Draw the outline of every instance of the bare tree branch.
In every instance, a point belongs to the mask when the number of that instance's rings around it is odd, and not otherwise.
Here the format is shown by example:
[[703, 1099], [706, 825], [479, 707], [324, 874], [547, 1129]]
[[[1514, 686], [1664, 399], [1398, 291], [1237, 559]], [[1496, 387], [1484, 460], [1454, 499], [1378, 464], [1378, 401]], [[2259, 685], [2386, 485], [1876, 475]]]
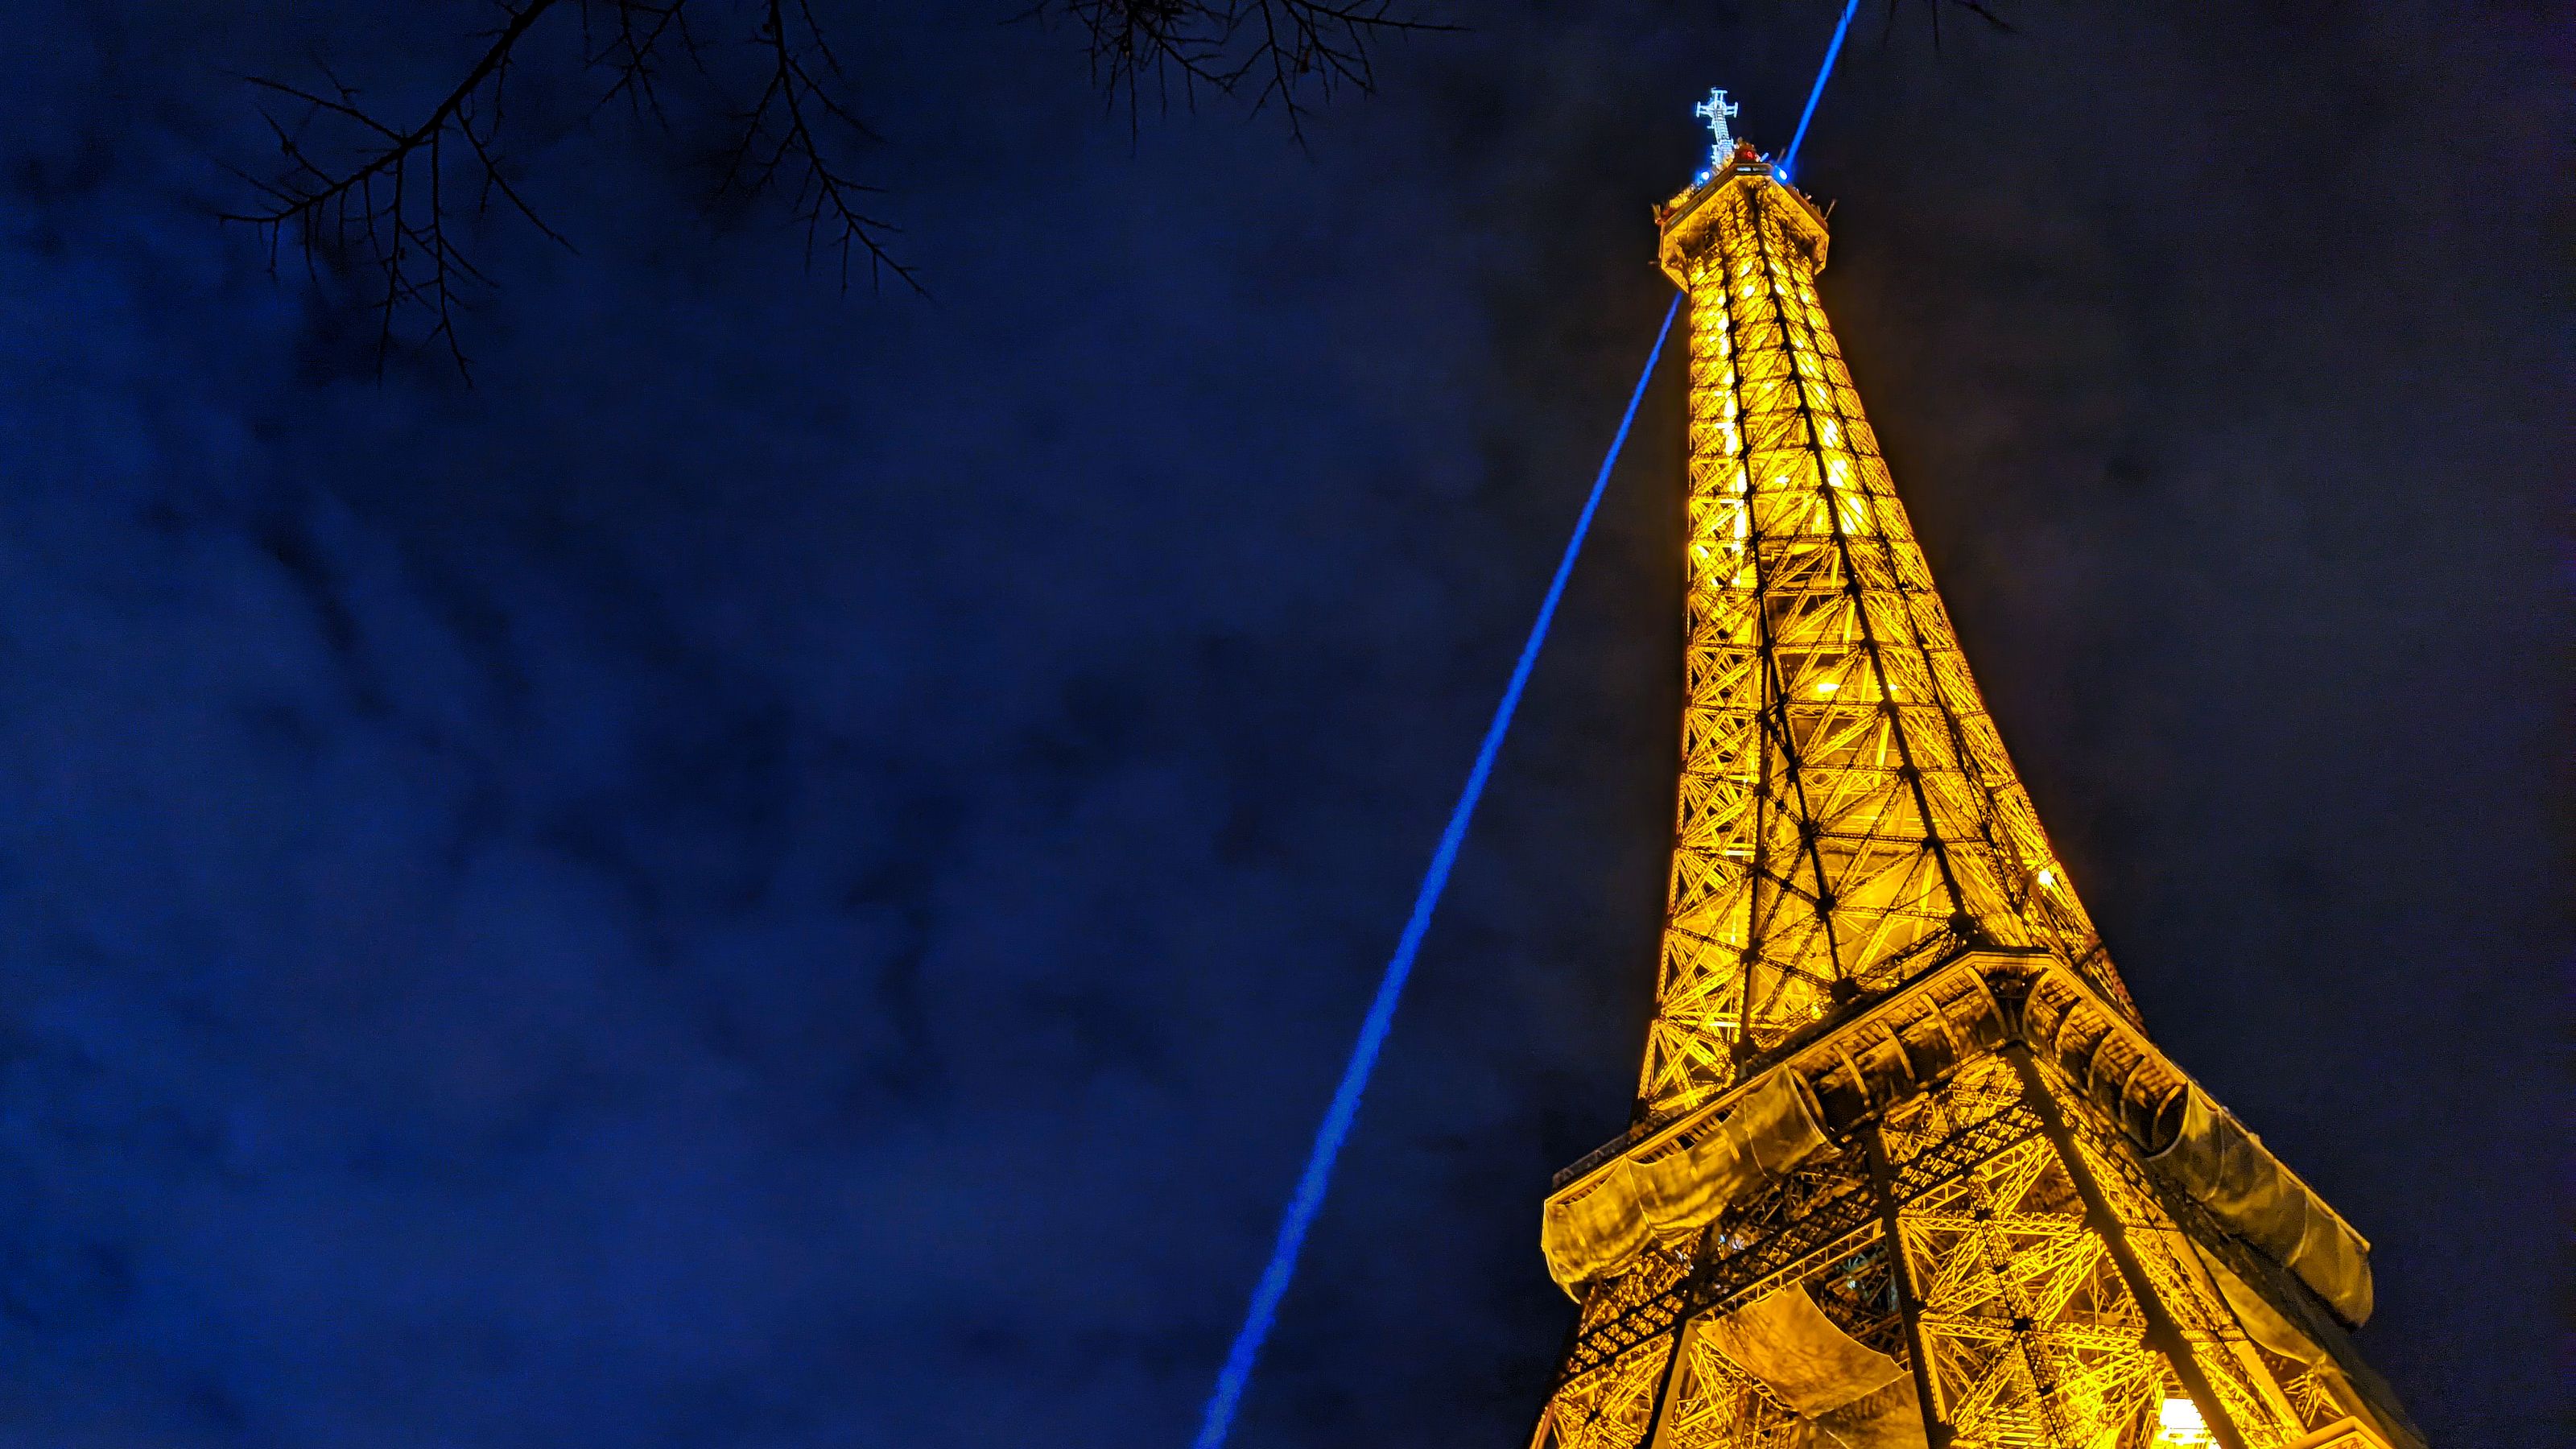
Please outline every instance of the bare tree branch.
[[615, 23], [603, 37], [593, 18], [594, 5], [583, 4], [583, 64], [616, 77], [599, 98], [596, 110], [622, 100], [627, 102], [633, 114], [667, 127], [669, 120], [657, 86], [664, 44], [676, 44], [699, 75], [706, 75], [703, 52], [687, 21], [686, 0], [630, 0], [613, 6]]
[[[399, 314], [417, 306], [431, 318], [425, 342], [443, 342], [461, 373], [469, 372], [456, 327], [462, 284], [489, 284], [451, 237], [447, 173], [451, 138], [458, 138], [483, 170], [479, 212], [496, 192], [551, 239], [569, 246], [518, 194], [500, 168], [492, 142], [502, 116], [501, 92], [518, 45], [559, 0], [527, 0], [506, 16], [475, 63], [423, 120], [404, 130], [388, 124], [361, 106], [359, 92], [321, 66], [328, 92], [263, 77], [250, 77], [252, 86], [300, 111], [291, 125], [266, 106], [262, 116], [279, 144], [285, 170], [274, 181], [246, 177], [268, 204], [257, 210], [226, 214], [223, 219], [257, 227], [269, 246], [272, 268], [285, 235], [292, 231], [312, 272], [318, 259], [360, 258], [375, 271], [379, 366], [394, 344]], [[353, 162], [327, 165], [308, 138], [317, 125], [332, 122], [355, 128], [367, 142]]]
[[[577, 68], [601, 84], [590, 113], [623, 102], [634, 116], [671, 127], [662, 86], [672, 64], [685, 65], [710, 85], [709, 40], [690, 24], [693, 0], [499, 0], [500, 17], [475, 61], [425, 116], [408, 124], [389, 121], [319, 61], [320, 85], [249, 76], [284, 161], [271, 177], [243, 175], [261, 203], [223, 217], [259, 230], [274, 266], [291, 243], [316, 277], [328, 265], [370, 278], [379, 370], [402, 339], [407, 316], [426, 319], [419, 342], [444, 345], [461, 373], [471, 376], [457, 325], [472, 296], [492, 286], [465, 248], [464, 223], [501, 206], [568, 251], [572, 244], [520, 190], [503, 133], [508, 83], [540, 24], [556, 13], [577, 13], [581, 29]], [[845, 290], [856, 258], [865, 258], [872, 285], [891, 277], [920, 292], [919, 278], [888, 247], [896, 229], [869, 206], [879, 191], [857, 179], [850, 155], [874, 140], [847, 95], [850, 85], [809, 0], [761, 0], [741, 41], [760, 57], [760, 91], [748, 102], [718, 103], [731, 130], [719, 191], [753, 197], [776, 194], [805, 232], [807, 261], [832, 251]], [[698, 0], [701, 12], [740, 13]]]
[[1095, 80], [1113, 107], [1123, 101], [1134, 128], [1145, 88], [1153, 88], [1157, 106], [1168, 106], [1176, 85], [1185, 103], [1193, 103], [1200, 88], [1222, 95], [1250, 95], [1254, 111], [1278, 107], [1301, 144], [1312, 110], [1346, 88], [1368, 94], [1376, 88], [1370, 47], [1383, 40], [1458, 28], [1413, 18], [1398, 0], [1075, 0], [1044, 0], [1028, 14], [1042, 20], [1062, 15], [1086, 35]]
[[1950, 0], [1955, 4], [1987, 23], [1990, 28], [2002, 33], [2018, 33], [2015, 27], [1981, 0]]
[[[2017, 28], [1983, 0], [1923, 0], [1923, 8], [1930, 18], [1931, 43], [1937, 53], [1941, 47], [1941, 17], [1944, 7], [1954, 7], [1964, 11], [1982, 21], [1994, 32], [2017, 35]], [[1892, 36], [1900, 6], [1900, 0], [1887, 0], [1881, 38], [1882, 45]]]
[[[291, 244], [317, 280], [326, 269], [364, 278], [374, 318], [379, 372], [415, 317], [425, 320], [419, 342], [443, 345], [462, 376], [472, 377], [458, 327], [462, 312], [494, 283], [467, 252], [469, 223], [504, 209], [569, 251], [573, 245], [523, 192], [507, 128], [510, 81], [523, 64], [565, 69], [565, 50], [531, 46], [531, 38], [560, 15], [576, 15], [580, 31], [569, 69], [597, 85], [588, 115], [622, 103], [632, 117], [675, 131], [665, 87], [683, 68], [725, 121], [718, 195], [778, 198], [803, 231], [808, 265], [830, 252], [844, 291], [861, 259], [874, 287], [891, 278], [920, 293], [919, 277], [891, 248], [898, 229], [876, 209], [883, 192], [861, 180], [853, 156], [874, 142], [812, 0], [493, 0], [498, 18], [470, 67], [422, 117], [392, 120], [317, 58], [315, 84], [248, 76], [282, 161], [269, 176], [241, 175], [258, 202], [223, 218], [258, 230], [273, 268]], [[1189, 103], [1201, 88], [1282, 112], [1299, 143], [1314, 109], [1343, 90], [1373, 91], [1372, 46], [1389, 38], [1454, 28], [1412, 18], [1397, 0], [1034, 0], [1033, 18], [1068, 17], [1086, 38], [1094, 77], [1112, 107], [1124, 100], [1133, 127], [1145, 87], [1167, 106], [1176, 85]], [[752, 79], [726, 97], [731, 55], [757, 55]]]
[[755, 103], [740, 116], [740, 139], [729, 159], [722, 186], [750, 195], [774, 192], [785, 197], [806, 234], [806, 262], [811, 266], [818, 245], [837, 250], [840, 284], [846, 292], [853, 254], [866, 258], [874, 285], [890, 273], [918, 293], [923, 290], [914, 272], [893, 257], [885, 244], [895, 228], [861, 207], [861, 198], [881, 194], [878, 188], [858, 183], [832, 162], [833, 150], [817, 133], [817, 126], [839, 127], [852, 142], [876, 139], [826, 83], [841, 84], [845, 77], [807, 0], [766, 0], [759, 36], [772, 61], [768, 83]]

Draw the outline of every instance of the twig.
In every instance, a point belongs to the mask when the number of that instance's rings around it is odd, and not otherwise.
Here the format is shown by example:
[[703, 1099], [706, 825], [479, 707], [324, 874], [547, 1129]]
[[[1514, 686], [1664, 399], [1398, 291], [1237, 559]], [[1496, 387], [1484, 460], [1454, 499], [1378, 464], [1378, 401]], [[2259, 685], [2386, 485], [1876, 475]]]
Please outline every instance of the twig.
[[816, 135], [815, 119], [836, 123], [858, 141], [874, 140], [862, 121], [823, 84], [811, 66], [816, 57], [835, 82], [843, 75], [807, 0], [796, 0], [792, 23], [787, 0], [767, 0], [759, 37], [771, 60], [770, 78], [757, 101], [740, 116], [740, 139], [729, 160], [721, 188], [756, 195], [776, 188], [788, 197], [793, 216], [806, 227], [806, 262], [811, 266], [818, 243], [837, 248], [840, 283], [846, 292], [853, 252], [866, 256], [873, 285], [891, 273], [918, 294], [924, 291], [914, 271], [893, 256], [886, 243], [897, 228], [859, 206], [856, 198], [881, 194], [880, 189], [857, 182], [833, 164], [830, 151]]
[[[258, 229], [273, 270], [290, 232], [317, 281], [326, 263], [371, 276], [380, 374], [410, 313], [428, 318], [423, 342], [440, 343], [470, 383], [458, 315], [494, 282], [470, 257], [454, 223], [503, 207], [567, 250], [573, 245], [520, 189], [502, 133], [510, 79], [529, 38], [549, 15], [569, 9], [581, 16], [577, 70], [604, 78], [588, 114], [622, 101], [634, 116], [671, 128], [662, 82], [675, 53], [722, 94], [708, 63], [715, 38], [691, 26], [692, 0], [497, 0], [502, 18], [470, 67], [425, 116], [407, 125], [388, 122], [317, 59], [320, 86], [248, 76], [284, 162], [267, 179], [237, 172], [264, 203], [223, 217]], [[1132, 128], [1148, 78], [1166, 105], [1175, 83], [1190, 102], [1200, 89], [1248, 97], [1254, 112], [1276, 106], [1301, 144], [1312, 109], [1342, 89], [1375, 90], [1371, 46], [1387, 37], [1455, 28], [1411, 18], [1395, 0], [1037, 0], [1031, 16], [1067, 15], [1086, 33], [1094, 77], [1112, 106], [1125, 99]], [[719, 103], [731, 126], [718, 192], [753, 197], [775, 192], [803, 232], [807, 264], [831, 250], [844, 291], [861, 257], [875, 287], [891, 276], [919, 294], [922, 282], [890, 246], [900, 231], [874, 208], [880, 190], [859, 180], [847, 156], [875, 140], [849, 99], [850, 84], [810, 0], [760, 0], [746, 38], [762, 59], [761, 89], [746, 103]], [[695, 14], [720, 26], [735, 9], [698, 4]]]
[[1187, 104], [1194, 104], [1200, 86], [1223, 95], [1249, 94], [1254, 112], [1276, 105], [1301, 145], [1307, 119], [1342, 86], [1368, 94], [1377, 88], [1370, 48], [1381, 39], [1458, 29], [1410, 17], [1398, 0], [1127, 0], [1044, 0], [1027, 15], [1041, 20], [1060, 13], [1085, 32], [1095, 80], [1112, 108], [1123, 100], [1134, 132], [1144, 87], [1151, 80], [1160, 105], [1167, 106], [1176, 81]]
[[[470, 69], [424, 119], [406, 130], [387, 124], [360, 105], [358, 92], [322, 67], [329, 94], [266, 77], [249, 77], [253, 87], [304, 108], [293, 127], [264, 106], [262, 114], [286, 161], [282, 178], [251, 183], [271, 203], [265, 209], [224, 214], [222, 220], [254, 226], [266, 240], [273, 269], [283, 235], [294, 230], [311, 274], [319, 258], [367, 253], [380, 280], [376, 302], [378, 372], [395, 342], [399, 314], [408, 307], [423, 307], [432, 319], [425, 341], [444, 342], [461, 375], [471, 376], [456, 326], [461, 284], [490, 285], [449, 234], [448, 139], [459, 135], [483, 172], [478, 213], [495, 193], [557, 244], [571, 246], [514, 188], [501, 166], [492, 135], [502, 116], [501, 92], [518, 45], [559, 0], [526, 0], [496, 32]], [[333, 170], [320, 162], [306, 139], [316, 122], [329, 119], [351, 124], [375, 143], [353, 163]], [[488, 119], [476, 103], [489, 87]]]

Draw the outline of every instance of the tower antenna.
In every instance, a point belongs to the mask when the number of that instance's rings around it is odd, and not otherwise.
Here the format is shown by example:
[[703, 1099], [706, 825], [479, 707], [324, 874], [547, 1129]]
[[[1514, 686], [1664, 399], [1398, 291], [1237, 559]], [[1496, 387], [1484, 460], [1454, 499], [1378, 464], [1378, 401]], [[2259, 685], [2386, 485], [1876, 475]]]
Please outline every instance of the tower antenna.
[[1724, 89], [1712, 89], [1708, 99], [1694, 107], [1694, 115], [1708, 121], [1713, 139], [1709, 165], [1712, 172], [1724, 167], [1735, 146], [1727, 121], [1740, 114], [1740, 103], [1728, 103]]

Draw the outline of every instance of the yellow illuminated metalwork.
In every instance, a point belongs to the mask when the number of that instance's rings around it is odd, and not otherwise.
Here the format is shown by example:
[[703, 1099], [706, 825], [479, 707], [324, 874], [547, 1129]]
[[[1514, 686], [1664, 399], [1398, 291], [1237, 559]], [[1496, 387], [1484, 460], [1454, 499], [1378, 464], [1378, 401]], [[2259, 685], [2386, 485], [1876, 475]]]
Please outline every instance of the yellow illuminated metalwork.
[[1678, 829], [1657, 1005], [1640, 1091], [1651, 1112], [1668, 1113], [1706, 1100], [1735, 1082], [1741, 1062], [1816, 1020], [1839, 997], [1887, 984], [1928, 952], [1966, 940], [2047, 948], [2077, 962], [2116, 996], [2119, 988], [1980, 699], [1813, 287], [1825, 250], [1825, 229], [1803, 200], [1758, 169], [1731, 171], [1686, 204], [1667, 239], [1666, 266], [1687, 289], [1690, 374], [1686, 698]]
[[[1686, 690], [1678, 825], [1656, 995], [1632, 1132], [1559, 1177], [1561, 1201], [1626, 1179], [1601, 1175], [1629, 1152], [1670, 1154], [1673, 1135], [1723, 1120], [1759, 1072], [1797, 1072], [1832, 1145], [1761, 1179], [1745, 1196], [1581, 1285], [1577, 1334], [1537, 1428], [1534, 1449], [1949, 1445], [1956, 1449], [2405, 1448], [2420, 1442], [2384, 1388], [2352, 1355], [2340, 1311], [2368, 1312], [2366, 1259], [2357, 1284], [2267, 1257], [2251, 1209], [2184, 1182], [2164, 1163], [2195, 1088], [2150, 1045], [1982, 704], [1815, 292], [1827, 235], [1818, 213], [1746, 148], [1663, 212], [1663, 267], [1687, 292], [1689, 366]], [[1759, 1362], [1744, 1347], [1752, 1304], [1783, 1291], [1805, 1292], [1832, 1326]], [[1813, 1376], [1841, 1362], [1850, 1396]]]

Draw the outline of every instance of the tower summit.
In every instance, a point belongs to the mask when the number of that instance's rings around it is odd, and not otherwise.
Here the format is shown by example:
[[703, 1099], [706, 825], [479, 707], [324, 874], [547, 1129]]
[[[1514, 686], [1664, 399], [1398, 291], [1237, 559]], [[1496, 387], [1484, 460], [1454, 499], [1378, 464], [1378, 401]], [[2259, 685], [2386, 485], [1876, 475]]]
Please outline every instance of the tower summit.
[[2367, 1242], [2153, 1045], [2048, 840], [1975, 686], [1817, 297], [1828, 232], [1816, 208], [1725, 127], [1737, 110], [1717, 91], [1699, 109], [1720, 140], [1711, 173], [1659, 211], [1661, 267], [1686, 293], [1689, 364], [1685, 698], [1677, 829], [1656, 992], [1631, 1131], [1560, 1175], [1542, 1218], [1549, 1270], [1580, 1304], [1578, 1326], [1535, 1433], [1533, 1449], [1710, 1449], [1714, 1446], [1997, 1449], [2411, 1449], [2422, 1441], [2347, 1338], [2372, 1307]]
[[1725, 90], [1713, 88], [1708, 98], [1695, 107], [1694, 115], [1708, 122], [1713, 137], [1710, 155], [1710, 168], [1712, 172], [1725, 165], [1735, 147], [1728, 122], [1740, 114], [1740, 103], [1728, 103]]

